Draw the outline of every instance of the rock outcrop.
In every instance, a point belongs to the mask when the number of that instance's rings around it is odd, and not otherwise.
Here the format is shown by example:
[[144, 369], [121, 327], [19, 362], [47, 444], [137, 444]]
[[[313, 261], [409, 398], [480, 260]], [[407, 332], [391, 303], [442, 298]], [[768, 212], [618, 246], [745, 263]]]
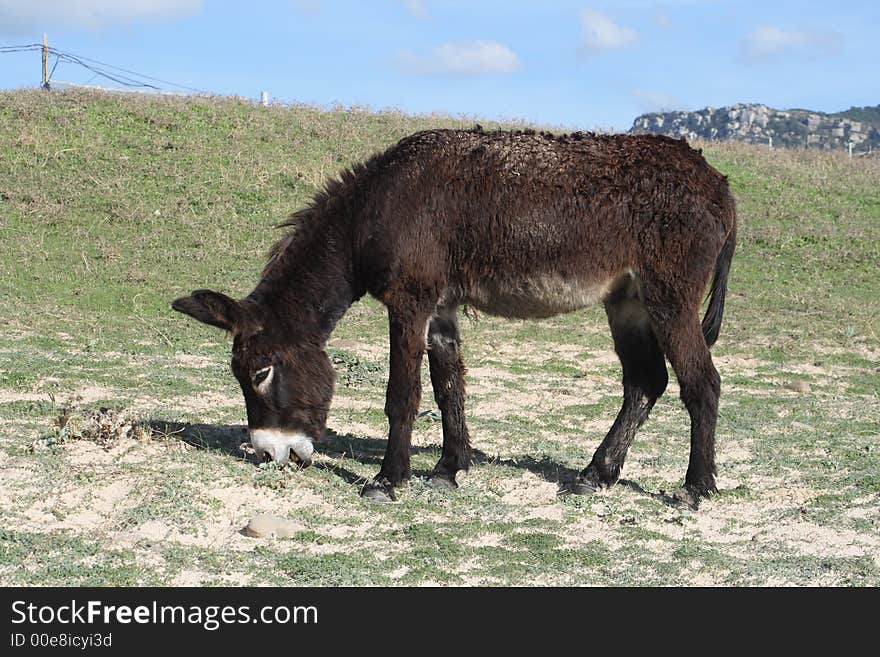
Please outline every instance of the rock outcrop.
[[[738, 104], [730, 107], [708, 108], [693, 112], [682, 111], [643, 114], [636, 119], [630, 132], [651, 132], [690, 139], [699, 138], [710, 140], [732, 140], [768, 144], [772, 138], [773, 146], [797, 148], [846, 149], [852, 143], [853, 153], [865, 153], [880, 149], [880, 108], [856, 108], [835, 114], [827, 114], [798, 109], [778, 110], [759, 104]], [[850, 115], [868, 116], [868, 120], [857, 120]], [[870, 120], [877, 114], [877, 120]]]

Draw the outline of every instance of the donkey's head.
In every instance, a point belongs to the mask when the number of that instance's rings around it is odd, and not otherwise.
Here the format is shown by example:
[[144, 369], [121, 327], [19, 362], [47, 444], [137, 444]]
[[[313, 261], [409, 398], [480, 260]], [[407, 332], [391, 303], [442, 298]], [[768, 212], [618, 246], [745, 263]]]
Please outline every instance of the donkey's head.
[[206, 290], [200, 290], [173, 302], [172, 308], [205, 323], [225, 329], [233, 335], [231, 368], [241, 387], [245, 399], [251, 443], [259, 458], [272, 460], [283, 465], [291, 458], [305, 466], [311, 462], [313, 443], [324, 433], [333, 389], [334, 370], [316, 334], [299, 334], [296, 328], [285, 324], [269, 309], [251, 300], [236, 301], [222, 294]]

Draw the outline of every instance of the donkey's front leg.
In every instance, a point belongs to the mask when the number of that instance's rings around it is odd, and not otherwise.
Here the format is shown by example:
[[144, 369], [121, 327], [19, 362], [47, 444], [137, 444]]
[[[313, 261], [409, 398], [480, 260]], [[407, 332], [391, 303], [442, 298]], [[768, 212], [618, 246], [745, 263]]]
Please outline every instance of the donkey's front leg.
[[390, 371], [386, 399], [385, 412], [389, 421], [389, 434], [387, 447], [380, 471], [373, 481], [366, 484], [360, 493], [365, 497], [375, 501], [390, 501], [395, 499], [393, 489], [410, 477], [410, 452], [412, 427], [419, 405], [421, 393], [420, 367], [425, 346], [425, 332], [430, 312], [400, 312], [389, 308], [390, 350]]

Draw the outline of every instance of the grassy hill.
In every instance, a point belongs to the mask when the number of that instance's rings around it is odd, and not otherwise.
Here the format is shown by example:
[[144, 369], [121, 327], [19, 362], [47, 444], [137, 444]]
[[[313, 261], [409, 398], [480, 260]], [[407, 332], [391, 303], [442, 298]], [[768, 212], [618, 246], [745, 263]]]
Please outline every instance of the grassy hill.
[[[709, 162], [730, 177], [742, 224], [722, 336], [714, 352], [723, 383], [719, 438], [719, 495], [695, 515], [670, 508], [660, 493], [679, 484], [687, 463], [687, 420], [673, 384], [640, 435], [623, 472], [628, 483], [593, 498], [556, 497], [557, 486], [585, 465], [619, 407], [619, 372], [601, 308], [536, 323], [489, 318], [462, 321], [469, 370], [468, 411], [475, 443], [485, 456], [454, 495], [437, 494], [417, 477], [394, 506], [374, 508], [358, 499], [356, 480], [373, 475], [384, 448], [385, 316], [377, 302], [362, 300], [341, 322], [329, 347], [339, 374], [328, 436], [318, 466], [305, 471], [256, 467], [239, 448], [245, 406], [228, 368], [228, 337], [169, 311], [170, 299], [203, 286], [242, 296], [254, 286], [280, 221], [306, 202], [334, 172], [419, 129], [473, 123], [444, 117], [293, 107], [263, 107], [232, 99], [142, 97], [71, 92], [0, 92], [0, 469], [0, 584], [253, 582], [294, 584], [539, 583], [669, 584], [712, 583], [880, 584], [880, 361], [878, 276], [880, 261], [880, 160], [835, 153], [775, 150], [735, 143], [700, 143]], [[63, 411], [85, 423], [88, 412], [103, 406], [122, 407], [155, 433], [150, 440], [89, 441], [56, 423]], [[302, 520], [304, 532], [289, 540], [244, 538], [236, 531], [261, 508]], [[428, 470], [439, 454], [440, 425], [427, 413], [414, 430], [416, 472]], [[426, 371], [423, 411], [433, 407]]]

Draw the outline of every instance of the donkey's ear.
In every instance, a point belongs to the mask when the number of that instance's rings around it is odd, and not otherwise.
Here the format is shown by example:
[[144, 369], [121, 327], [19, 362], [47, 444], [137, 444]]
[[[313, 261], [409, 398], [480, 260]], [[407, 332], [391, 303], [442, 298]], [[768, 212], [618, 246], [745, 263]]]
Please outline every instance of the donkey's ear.
[[245, 317], [245, 311], [238, 302], [223, 294], [207, 290], [196, 290], [190, 296], [177, 299], [172, 303], [172, 309], [191, 316], [199, 321], [231, 331], [238, 325], [244, 323]]

